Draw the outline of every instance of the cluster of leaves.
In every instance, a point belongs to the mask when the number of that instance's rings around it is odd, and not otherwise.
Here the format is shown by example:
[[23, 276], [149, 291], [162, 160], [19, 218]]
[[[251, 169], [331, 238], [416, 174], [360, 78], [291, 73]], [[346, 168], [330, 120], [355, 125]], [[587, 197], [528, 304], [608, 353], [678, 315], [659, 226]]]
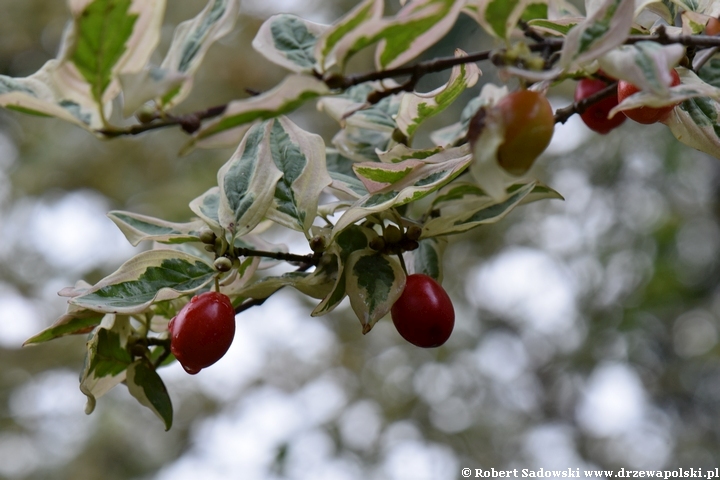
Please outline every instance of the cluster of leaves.
[[[332, 25], [321, 25], [284, 13], [265, 20], [252, 44], [258, 52], [291, 72], [278, 86], [266, 92], [193, 115], [173, 116], [173, 109], [189, 95], [195, 73], [211, 43], [232, 29], [239, 10], [238, 0], [212, 0], [195, 18], [178, 25], [167, 55], [159, 66], [148, 63], [158, 41], [165, 0], [68, 0], [73, 17], [58, 57], [27, 78], [0, 77], [0, 105], [13, 110], [67, 120], [103, 138], [134, 134], [170, 125], [179, 125], [192, 136], [182, 150], [237, 145], [235, 153], [217, 173], [217, 184], [189, 204], [195, 218], [187, 223], [176, 223], [118, 210], [108, 214], [133, 245], [150, 240], [154, 247], [137, 255], [94, 286], [81, 282], [60, 292], [69, 299], [67, 313], [25, 343], [36, 344], [70, 334], [90, 333], [81, 383], [91, 413], [97, 398], [121, 382], [171, 428], [173, 406], [156, 368], [171, 361], [166, 324], [193, 295], [214, 287], [231, 298], [237, 312], [258, 304], [286, 285], [320, 301], [310, 315], [327, 315], [347, 297], [366, 334], [402, 294], [407, 273], [423, 273], [441, 281], [443, 249], [450, 235], [498, 221], [520, 204], [561, 196], [534, 178], [513, 176], [499, 166], [496, 153], [504, 138], [504, 125], [488, 111], [511, 90], [505, 85], [485, 84], [457, 121], [431, 134], [432, 148], [412, 148], [415, 135], [424, 121], [444, 110], [481, 77], [477, 60], [493, 60], [503, 78], [540, 92], [565, 79], [591, 76], [597, 69], [641, 87], [642, 91], [622, 102], [613, 113], [639, 106], [677, 105], [666, 124], [682, 143], [720, 157], [719, 90], [720, 58], [713, 58], [719, 39], [699, 35], [710, 18], [720, 15], [720, 3], [677, 0], [587, 0], [584, 16], [565, 0], [407, 0], [396, 15], [384, 15], [384, 0], [365, 0]], [[496, 51], [469, 53], [457, 50], [454, 57], [402, 67], [444, 37], [461, 14], [468, 15], [504, 46]], [[340, 126], [330, 145], [284, 116], [311, 100]], [[263, 239], [262, 233], [273, 223], [304, 234], [314, 254], [296, 255]], [[374, 46], [377, 72], [352, 76], [343, 73], [353, 54]], [[429, 92], [414, 91], [417, 80], [427, 72], [451, 70], [447, 83]], [[113, 126], [108, 120], [121, 100], [123, 116], [135, 115], [141, 122], [127, 127]], [[297, 269], [279, 276], [259, 273], [280, 261], [296, 264]], [[668, 69], [678, 67], [683, 83], [667, 88]], [[410, 77], [402, 84], [391, 78]]]

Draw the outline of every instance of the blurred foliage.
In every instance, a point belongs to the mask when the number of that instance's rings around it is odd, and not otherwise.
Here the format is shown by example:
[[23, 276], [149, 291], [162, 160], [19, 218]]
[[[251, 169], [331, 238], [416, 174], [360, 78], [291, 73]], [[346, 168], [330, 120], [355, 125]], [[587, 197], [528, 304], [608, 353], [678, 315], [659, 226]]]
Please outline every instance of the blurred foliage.
[[[718, 194], [719, 166], [713, 159], [678, 144], [663, 126], [626, 125], [606, 137], [594, 136], [572, 121], [564, 130], [575, 148], [544, 155], [537, 175], [566, 196], [566, 202], [544, 202], [519, 209], [502, 223], [461, 236], [447, 249], [445, 285], [456, 303], [457, 331], [443, 348], [427, 351], [407, 345], [384, 320], [365, 338], [348, 307], [321, 319], [309, 319], [310, 302], [286, 291], [253, 313], [262, 319], [297, 305], [308, 318], [294, 338], [268, 339], [258, 357], [263, 361], [244, 381], [215, 385], [216, 392], [195, 377], [168, 381], [177, 411], [173, 429], [168, 433], [121, 388], [104, 397], [91, 417], [82, 416], [82, 395], [63, 393], [81, 366], [84, 338], [68, 338], [30, 349], [4, 345], [0, 350], [0, 474], [23, 479], [161, 478], [201, 463], [204, 440], [243, 437], [248, 417], [270, 399], [303, 397], [317, 385], [328, 406], [336, 392], [338, 407], [309, 427], [259, 443], [273, 451], [270, 459], [258, 460], [267, 470], [238, 477], [232, 461], [214, 467], [236, 478], [321, 478], [319, 471], [336, 478], [456, 478], [460, 468], [614, 468], [713, 467], [720, 464], [720, 297], [718, 293], [720, 234]], [[181, 131], [169, 130], [104, 142], [65, 123], [0, 111], [0, 140], [7, 139], [0, 163], [0, 230], [6, 238], [0, 252], [0, 291], [18, 292], [35, 306], [45, 326], [64, 309], [54, 292], [80, 278], [93, 282], [115, 269], [120, 259], [70, 272], [49, 261], [19, 230], [36, 203], [52, 204], [71, 192], [96, 192], [107, 200], [106, 209], [118, 208], [180, 221], [188, 218], [187, 202], [208, 188], [231, 151], [200, 150], [180, 159], [176, 155], [185, 138]], [[284, 72], [264, 61], [248, 46], [263, 19], [243, 14], [234, 33], [212, 48], [184, 110], [194, 110], [248, 95], [244, 89], [266, 90], [280, 81]], [[0, 74], [22, 76], [31, 73], [55, 53], [67, 14], [63, 2], [4, 0], [0, 26]], [[455, 45], [477, 51], [485, 42], [472, 22], [464, 18], [444, 41], [425, 56], [447, 55]], [[201, 10], [204, 0], [173, 1], [160, 49], [168, 45], [173, 25]], [[298, 111], [298, 123], [330, 139], [335, 126], [309, 108]], [[313, 3], [316, 12], [326, 7], [334, 18], [355, 3], [342, 2]], [[561, 84], [551, 92], [562, 106], [571, 100], [573, 84]], [[359, 58], [352, 69], [368, 70], [367, 58]], [[38, 239], [52, 253], [54, 238]], [[428, 91], [441, 75], [419, 85]], [[603, 404], [593, 404], [592, 391], [599, 392]], [[204, 453], [210, 465], [222, 455]], [[446, 115], [458, 115], [463, 101]], [[628, 415], [628, 401], [640, 409]], [[523, 260], [510, 269], [512, 258]]]

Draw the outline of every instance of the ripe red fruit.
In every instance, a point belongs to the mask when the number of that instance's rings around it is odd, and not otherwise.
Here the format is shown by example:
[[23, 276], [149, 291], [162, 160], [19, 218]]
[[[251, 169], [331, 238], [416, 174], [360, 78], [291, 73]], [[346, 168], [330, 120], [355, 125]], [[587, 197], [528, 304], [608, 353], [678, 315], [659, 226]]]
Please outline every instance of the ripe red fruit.
[[716, 18], [710, 18], [705, 27], [705, 34], [708, 35], [714, 36], [720, 34], [720, 21]]
[[233, 340], [235, 331], [235, 311], [229, 298], [223, 294], [215, 292], [206, 292], [192, 298], [170, 322], [168, 326], [171, 344], [171, 351], [188, 374], [196, 374], [203, 368], [210, 366], [222, 358], [229, 348]]
[[553, 134], [555, 121], [553, 111], [547, 99], [543, 94], [528, 90], [520, 90], [511, 93], [499, 100], [494, 108], [500, 115], [505, 126], [505, 136], [504, 141], [498, 149], [497, 156], [499, 164], [508, 172], [515, 175], [522, 175], [530, 168], [535, 160], [548, 146]]
[[[652, 124], [663, 120], [668, 117], [675, 105], [667, 105], [667, 106], [655, 108], [653, 107], [640, 107], [623, 111], [627, 117], [641, 124]], [[628, 97], [640, 90], [634, 85], [622, 80], [618, 82], [618, 100], [621, 102]], [[680, 84], [680, 77], [673, 68], [670, 72], [672, 76], [672, 81], [671, 86], [675, 86]]]
[[391, 316], [396, 329], [405, 340], [417, 346], [425, 348], [437, 347], [445, 343], [451, 334], [454, 326], [454, 310], [451, 300], [443, 288], [432, 278], [423, 274], [412, 274], [407, 277], [406, 285], [401, 295], [391, 309]]
[[[626, 119], [625, 115], [621, 114], [617, 114], [612, 118], [608, 118], [609, 112], [619, 103], [617, 93], [605, 98], [589, 106], [580, 116], [584, 123], [592, 130], [601, 134], [606, 134], [623, 123]], [[608, 85], [605, 81], [598, 79], [584, 78], [577, 83], [574, 98], [576, 103], [606, 88]]]

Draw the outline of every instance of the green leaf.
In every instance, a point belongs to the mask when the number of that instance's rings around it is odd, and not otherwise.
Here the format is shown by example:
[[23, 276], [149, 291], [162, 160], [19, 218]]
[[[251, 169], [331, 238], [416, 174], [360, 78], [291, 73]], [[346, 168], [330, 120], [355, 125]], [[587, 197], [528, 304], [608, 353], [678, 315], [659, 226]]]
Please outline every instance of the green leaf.
[[164, 422], [166, 431], [170, 429], [172, 425], [173, 415], [173, 407], [167, 390], [161, 378], [157, 373], [152, 365], [146, 360], [141, 359], [132, 363], [127, 369], [127, 375], [126, 380], [129, 392], [134, 397], [143, 405], [149, 408]]
[[134, 247], [142, 241], [149, 240], [169, 244], [174, 244], [195, 241], [199, 241], [199, 231], [207, 224], [202, 220], [186, 223], [177, 223], [169, 222], [159, 219], [129, 212], [117, 211], [110, 211], [108, 216], [118, 227]]
[[172, 299], [195, 292], [209, 283], [216, 273], [214, 267], [198, 257], [174, 250], [151, 250], [137, 255], [121, 266], [118, 270], [102, 280], [86, 292], [71, 299], [70, 303], [93, 311], [113, 313], [117, 312], [128, 313], [144, 312], [151, 303]]
[[111, 82], [113, 69], [127, 49], [127, 43], [130, 38], [139, 15], [134, 13], [130, 13], [131, 0], [92, 0], [76, 19], [76, 38], [72, 54], [70, 58], [90, 86], [93, 97], [98, 103], [102, 103], [103, 94]]
[[534, 19], [529, 21], [528, 23], [532, 28], [540, 33], [544, 33], [552, 35], [562, 36], [566, 36], [576, 25], [583, 20], [580, 18], [561, 18], [553, 20], [543, 19]]
[[[479, 69], [475, 64], [471, 63], [453, 67], [450, 78], [446, 84], [430, 92], [421, 94], [414, 93], [403, 96], [396, 119], [398, 128], [409, 138], [413, 136], [420, 124], [427, 119], [439, 113], [449, 106], [465, 89], [474, 86], [481, 73]], [[466, 56], [465, 52], [458, 49], [455, 53], [456, 57]]]
[[698, 73], [699, 78], [705, 82], [715, 87], [720, 88], [720, 58], [713, 58], [708, 61]]
[[270, 140], [270, 135], [275, 121], [268, 121], [253, 126], [247, 133], [233, 155], [218, 172], [218, 182], [220, 189], [220, 201], [218, 211], [219, 221], [223, 228], [229, 232], [233, 238], [247, 234], [256, 227], [265, 216], [273, 201], [277, 183], [282, 177], [283, 173], [277, 168], [273, 159], [273, 147]]
[[294, 111], [307, 101], [331, 92], [322, 80], [306, 75], [290, 75], [284, 79], [282, 83], [268, 91], [248, 99], [230, 102], [222, 115], [215, 120], [209, 123], [196, 133], [192, 142], [183, 149], [183, 153], [187, 153], [193, 146], [212, 147], [225, 146], [237, 144], [237, 137], [247, 131], [246, 125], [257, 120], [267, 120]]
[[312, 72], [316, 64], [315, 55], [315, 48], [318, 37], [326, 30], [326, 26], [313, 23], [291, 14], [279, 14], [268, 18], [262, 25], [252, 43], [255, 49], [269, 60], [296, 73]]
[[310, 238], [310, 229], [316, 216], [320, 194], [332, 181], [327, 171], [325, 155], [325, 143], [320, 136], [304, 131], [284, 116], [273, 122], [269, 141], [272, 160], [282, 175], [275, 188], [275, 196], [272, 209], [266, 213], [268, 218], [286, 227], [302, 231]]
[[124, 371], [132, 361], [132, 357], [120, 342], [120, 335], [110, 330], [100, 328], [93, 339], [95, 343], [96, 350], [91, 358], [88, 373], [94, 374], [96, 377], [115, 376]]
[[404, 288], [406, 279], [405, 274], [397, 258], [380, 254], [370, 249], [364, 249], [352, 253], [348, 258], [345, 270], [347, 292], [352, 307], [362, 325], [364, 334], [368, 333], [379, 319], [388, 313]]

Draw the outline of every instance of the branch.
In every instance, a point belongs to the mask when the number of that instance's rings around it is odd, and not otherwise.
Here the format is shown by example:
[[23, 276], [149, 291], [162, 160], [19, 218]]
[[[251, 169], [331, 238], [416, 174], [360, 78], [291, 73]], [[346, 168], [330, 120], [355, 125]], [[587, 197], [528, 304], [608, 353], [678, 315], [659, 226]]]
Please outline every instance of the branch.
[[148, 122], [134, 125], [121, 129], [104, 129], [98, 130], [98, 133], [110, 138], [128, 135], [137, 135], [152, 130], [173, 126], [180, 125], [182, 129], [188, 133], [193, 133], [198, 130], [202, 121], [203, 120], [221, 115], [226, 109], [228, 105], [220, 105], [195, 112], [178, 116], [157, 114], [150, 118]]
[[[259, 306], [265, 303], [266, 300], [272, 296], [272, 294], [269, 296], [264, 298], [258, 299], [250, 299], [244, 302], [234, 309], [236, 315], [256, 306]], [[304, 272], [310, 268], [313, 264], [304, 264], [294, 271], [297, 272]], [[272, 293], [275, 293], [283, 288], [282, 286], [281, 288]]]
[[306, 269], [312, 266], [317, 266], [321, 257], [316, 254], [301, 255], [282, 252], [275, 252], [256, 250], [245, 248], [236, 248], [235, 253], [239, 256], [251, 257], [255, 256], [274, 259], [300, 265], [302, 266], [307, 265]]
[[554, 118], [556, 123], [560, 123], [564, 124], [573, 114], [582, 114], [592, 105], [600, 101], [617, 93], [617, 82], [613, 82], [603, 89], [585, 98], [578, 102], [574, 102], [566, 107], [556, 110]]

